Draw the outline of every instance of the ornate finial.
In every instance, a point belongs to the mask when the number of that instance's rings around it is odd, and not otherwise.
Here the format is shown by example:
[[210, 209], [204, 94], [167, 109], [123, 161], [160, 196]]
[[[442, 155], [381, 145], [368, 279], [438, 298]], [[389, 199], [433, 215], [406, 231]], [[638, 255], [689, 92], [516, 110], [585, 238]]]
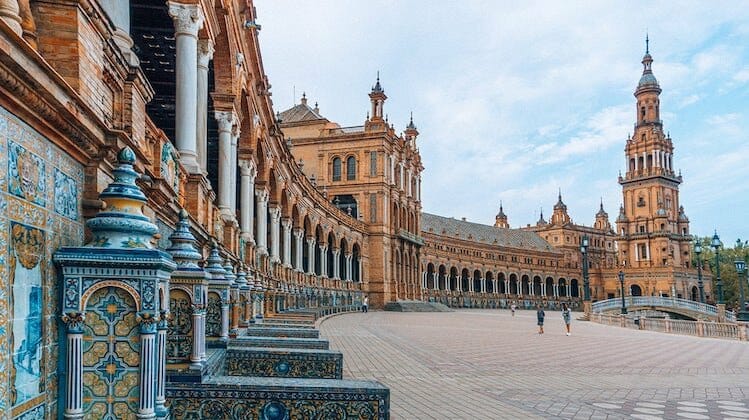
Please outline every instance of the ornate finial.
[[649, 54], [649, 38], [647, 30], [646, 31], [646, 54]]
[[236, 284], [241, 288], [246, 290], [250, 287], [248, 287], [248, 282], [246, 276], [247, 275], [245, 269], [244, 264], [240, 265], [239, 270], [236, 276]]
[[181, 209], [179, 215], [179, 220], [175, 230], [169, 238], [171, 245], [166, 251], [170, 254], [177, 264], [178, 270], [203, 271], [197, 264], [203, 256], [193, 247], [196, 241], [189, 227], [189, 215], [185, 209]]
[[206, 270], [211, 274], [212, 280], [225, 280], [225, 271], [221, 264], [222, 262], [220, 255], [219, 256], [218, 246], [216, 242], [212, 240], [212, 247], [211, 252], [207, 260]]
[[87, 221], [87, 225], [93, 233], [93, 239], [87, 246], [110, 248], [122, 248], [126, 249], [141, 248], [152, 249], [151, 239], [158, 229], [142, 212], [142, 207], [147, 201], [141, 189], [135, 184], [140, 175], [132, 168], [136, 159], [133, 150], [126, 146], [118, 154], [118, 166], [113, 171], [114, 179], [98, 197], [106, 203], [105, 209], [101, 211], [94, 217]]
[[236, 276], [234, 273], [234, 268], [230, 260], [228, 258], [225, 262], [223, 267], [225, 272], [225, 280], [229, 282], [230, 284], [234, 285], [235, 279], [236, 281]]

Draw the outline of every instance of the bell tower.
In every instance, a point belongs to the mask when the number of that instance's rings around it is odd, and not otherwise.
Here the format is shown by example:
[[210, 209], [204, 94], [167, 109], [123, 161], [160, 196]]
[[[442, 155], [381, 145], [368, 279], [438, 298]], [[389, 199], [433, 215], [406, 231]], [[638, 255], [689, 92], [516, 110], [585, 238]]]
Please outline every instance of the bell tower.
[[652, 71], [653, 59], [649, 52], [649, 41], [646, 37], [646, 52], [642, 60], [643, 72], [635, 91], [636, 105], [636, 120], [634, 134], [627, 140], [625, 150], [627, 169], [624, 178], [620, 174], [619, 181], [623, 190], [623, 209], [617, 219], [619, 239], [619, 264], [634, 267], [688, 267], [690, 259], [690, 241], [688, 221], [679, 202], [679, 185], [682, 181], [681, 175], [676, 174], [673, 167], [673, 144], [669, 134], [664, 133], [663, 124], [660, 118], [660, 86]]

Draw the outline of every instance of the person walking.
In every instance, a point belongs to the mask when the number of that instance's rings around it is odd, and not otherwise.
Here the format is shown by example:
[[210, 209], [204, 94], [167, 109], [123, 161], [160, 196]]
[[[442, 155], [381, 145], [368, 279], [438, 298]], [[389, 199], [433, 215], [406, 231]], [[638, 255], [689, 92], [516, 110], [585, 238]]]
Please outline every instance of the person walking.
[[566, 335], [569, 336], [571, 335], [570, 329], [571, 319], [571, 310], [567, 304], [563, 302], [562, 315], [563, 319], [566, 326]]
[[368, 311], [368, 297], [369, 296], [365, 295], [363, 300], [362, 307], [362, 312], [367, 313]]
[[516, 306], [514, 302], [513, 302], [510, 307], [513, 318], [515, 316]]
[[536, 304], [537, 310], [537, 324], [539, 327], [539, 334], [543, 334], [544, 332], [543, 325], [544, 323], [545, 313], [540, 304]]

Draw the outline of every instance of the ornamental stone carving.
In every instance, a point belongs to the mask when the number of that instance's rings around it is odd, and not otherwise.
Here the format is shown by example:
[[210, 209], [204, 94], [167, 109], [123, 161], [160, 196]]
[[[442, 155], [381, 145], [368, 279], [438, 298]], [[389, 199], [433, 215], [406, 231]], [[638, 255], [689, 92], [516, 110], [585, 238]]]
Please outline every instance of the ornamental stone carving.
[[168, 2], [169, 11], [168, 12], [173, 21], [176, 35], [187, 35], [197, 37], [198, 30], [203, 27], [204, 16], [201, 8], [194, 4], [185, 4], [172, 2]]

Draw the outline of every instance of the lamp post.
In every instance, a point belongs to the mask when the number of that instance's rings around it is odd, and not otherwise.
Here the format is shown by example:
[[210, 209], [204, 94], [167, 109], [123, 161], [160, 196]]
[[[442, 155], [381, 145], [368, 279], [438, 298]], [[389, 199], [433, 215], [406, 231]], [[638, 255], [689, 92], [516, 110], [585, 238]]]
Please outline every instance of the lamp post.
[[621, 288], [621, 299], [622, 303], [621, 314], [627, 314], [627, 309], [625, 303], [625, 298], [624, 279], [625, 275], [623, 271], [619, 271], [618, 276], [620, 282]]
[[587, 235], [583, 235], [581, 244], [582, 262], [583, 285], [584, 299], [583, 305], [584, 311], [584, 319], [590, 319], [591, 307], [591, 301], [589, 280], [588, 271], [588, 259], [587, 252], [589, 244]]
[[581, 251], [582, 255], [582, 270], [584, 290], [584, 301], [588, 302], [591, 301], [588, 269], [588, 257], [587, 252], [589, 245], [589, 240], [587, 234], [582, 237]]
[[721, 245], [720, 239], [718, 235], [716, 230], [713, 237], [712, 236], [711, 246], [715, 251], [716, 273], [716, 284], [718, 295], [717, 304], [724, 304], [724, 298], [723, 294], [722, 281], [720, 277], [720, 268], [719, 249]]
[[735, 260], [735, 266], [736, 268], [739, 286], [740, 298], [737, 318], [737, 321], [749, 321], [749, 312], [747, 312], [745, 306], [744, 283], [746, 281], [745, 272], [746, 264], [744, 260]]
[[702, 250], [699, 238], [695, 239], [694, 249], [697, 259], [698, 282], [699, 294], [700, 302], [704, 304], [705, 303], [704, 286], [702, 276], [702, 263], [701, 256]]

